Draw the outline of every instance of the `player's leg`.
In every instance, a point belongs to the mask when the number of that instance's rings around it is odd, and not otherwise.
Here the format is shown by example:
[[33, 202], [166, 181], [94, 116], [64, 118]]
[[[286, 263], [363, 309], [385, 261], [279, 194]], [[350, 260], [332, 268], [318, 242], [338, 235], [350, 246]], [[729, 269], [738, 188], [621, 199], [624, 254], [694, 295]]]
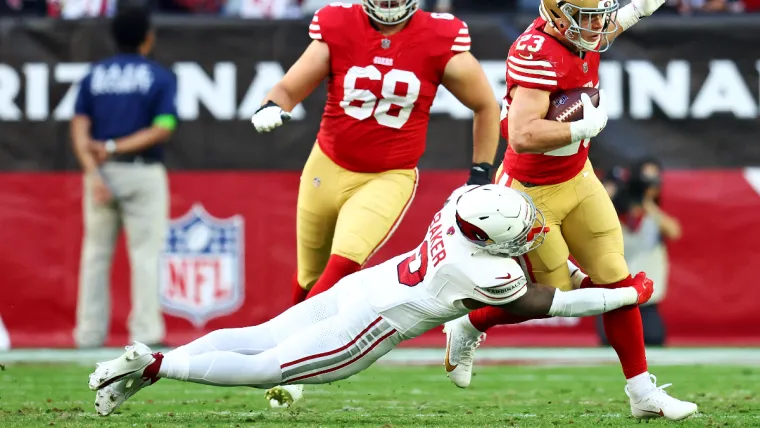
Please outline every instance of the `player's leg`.
[[116, 204], [112, 202], [104, 205], [96, 202], [93, 197], [93, 185], [91, 177], [85, 176], [83, 182], [83, 200], [84, 234], [81, 253], [76, 320], [76, 327], [74, 331], [75, 342], [78, 347], [101, 347], [105, 341], [110, 319], [110, 291], [109, 280], [114, 249], [120, 227], [120, 218]]
[[344, 170], [345, 201], [340, 208], [329, 262], [323, 274], [309, 293], [309, 298], [330, 288], [340, 279], [356, 271], [390, 238], [411, 204], [416, 191], [418, 179], [418, 170], [412, 170], [395, 170], [373, 175], [369, 181], [364, 182], [369, 174], [352, 173]]
[[[219, 386], [250, 386], [264, 388], [287, 383], [326, 383], [346, 378], [364, 369], [398, 344], [400, 339], [395, 329], [381, 317], [363, 300], [354, 299], [342, 304], [338, 313], [300, 330], [272, 348], [256, 355], [246, 355], [225, 351], [213, 351], [191, 356], [176, 355], [171, 358], [158, 353], [152, 353], [147, 346], [140, 344], [131, 347], [119, 358], [100, 364], [90, 379], [90, 389], [99, 389], [121, 379], [139, 379], [165, 378]], [[301, 305], [311, 305], [310, 301]]]
[[[343, 290], [355, 288], [353, 284], [340, 284], [328, 292], [290, 308], [270, 321], [256, 326], [216, 330], [190, 343], [177, 348], [160, 357], [162, 361], [159, 363], [168, 377], [184, 376], [185, 372], [189, 372], [189, 362], [191, 357], [216, 352], [234, 353], [244, 355], [257, 355], [272, 349], [306, 327], [313, 325], [338, 314], [338, 300]], [[161, 378], [149, 372], [149, 376], [132, 377], [119, 380], [100, 388], [97, 394], [95, 404], [97, 411], [102, 415], [109, 415], [132, 396], [142, 389], [153, 384]], [[115, 363], [107, 362], [97, 368], [91, 378], [98, 379], [103, 376], [107, 382], [107, 375], [103, 370], [118, 370], [123, 364], [120, 356]], [[151, 354], [150, 349], [144, 345], [135, 342], [131, 352], [141, 355]]]
[[308, 292], [320, 277], [328, 264], [335, 226], [338, 216], [338, 203], [339, 193], [342, 186], [340, 173], [342, 169], [329, 159], [321, 150], [318, 144], [315, 144], [302, 172], [299, 188], [297, 207], [297, 271], [293, 278], [292, 304], [295, 304], [305, 299]]
[[[572, 180], [579, 200], [579, 205], [564, 218], [562, 232], [574, 257], [586, 271], [595, 286], [609, 288], [618, 288], [628, 286], [633, 282], [623, 255], [623, 235], [615, 209], [605, 189], [587, 162], [585, 170]], [[633, 306], [603, 314], [603, 322], [608, 341], [618, 354], [628, 385], [626, 389], [630, 396], [633, 414], [637, 417], [665, 416], [670, 419], [680, 419], [696, 412], [696, 405], [671, 398], [653, 383], [647, 370], [646, 353], [643, 334], [643, 327], [639, 307]]]
[[158, 344], [163, 340], [165, 332], [164, 321], [159, 298], [159, 272], [158, 267], [161, 254], [166, 242], [166, 235], [168, 231], [169, 199], [168, 179], [165, 167], [160, 164], [141, 165], [137, 164], [125, 164], [120, 166], [120, 180], [126, 193], [121, 202], [122, 212], [126, 234], [131, 271], [131, 291], [132, 309], [128, 321], [131, 340], [151, 344]]

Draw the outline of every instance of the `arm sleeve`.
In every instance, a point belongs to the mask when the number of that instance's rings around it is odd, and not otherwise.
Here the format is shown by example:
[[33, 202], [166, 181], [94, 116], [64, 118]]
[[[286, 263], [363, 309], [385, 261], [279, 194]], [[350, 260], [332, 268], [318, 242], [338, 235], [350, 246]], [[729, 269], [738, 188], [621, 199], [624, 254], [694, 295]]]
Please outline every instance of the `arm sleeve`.
[[471, 44], [471, 40], [467, 24], [449, 13], [430, 13], [431, 18], [438, 26], [438, 39], [435, 44], [441, 43], [437, 49], [440, 54], [438, 54], [439, 66], [440, 70], [444, 70], [451, 58], [460, 53], [470, 51]]
[[527, 292], [527, 281], [521, 267], [512, 258], [502, 258], [494, 256], [483, 256], [478, 263], [474, 263], [465, 267], [467, 275], [476, 286], [474, 290], [472, 298], [484, 303], [492, 305], [503, 305], [517, 300]]
[[[519, 86], [527, 88], [544, 90], [552, 93], [558, 89], [558, 71], [556, 65], [550, 59], [545, 47], [540, 52], [534, 52], [524, 49], [519, 50], [514, 47], [510, 50], [507, 62], [507, 73], [506, 78], [509, 87]], [[530, 41], [526, 42], [530, 47]]]
[[637, 300], [637, 292], [632, 286], [615, 289], [589, 288], [564, 292], [556, 290], [549, 313], [550, 316], [579, 317], [596, 315], [611, 311], [627, 305], [635, 304]]
[[92, 116], [92, 98], [90, 88], [91, 75], [89, 73], [79, 84], [77, 96], [75, 104], [75, 114], [79, 115]]
[[157, 117], [167, 115], [177, 116], [176, 102], [177, 92], [177, 84], [175, 76], [171, 73], [167, 73], [164, 78], [162, 78], [156, 93], [154, 109], [154, 117]]

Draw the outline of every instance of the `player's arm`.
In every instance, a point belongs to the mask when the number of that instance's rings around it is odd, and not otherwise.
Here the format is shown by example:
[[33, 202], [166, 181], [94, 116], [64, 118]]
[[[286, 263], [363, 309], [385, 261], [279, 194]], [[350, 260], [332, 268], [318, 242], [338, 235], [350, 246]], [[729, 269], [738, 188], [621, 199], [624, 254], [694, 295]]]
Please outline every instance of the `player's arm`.
[[298, 60], [293, 65], [286, 74], [269, 92], [262, 103], [263, 106], [270, 102], [277, 104], [282, 110], [289, 112], [302, 101], [330, 74], [330, 52], [327, 43], [314, 39]]
[[486, 76], [480, 64], [470, 52], [462, 52], [452, 57], [446, 65], [442, 81], [443, 86], [451, 92], [460, 102], [473, 111], [473, 165], [486, 163], [490, 166], [494, 160], [498, 146], [499, 138], [499, 118], [500, 110]]
[[540, 89], [517, 86], [514, 91], [508, 114], [508, 130], [509, 144], [516, 153], [545, 153], [568, 145], [598, 135], [607, 124], [606, 104], [604, 90], [600, 91], [599, 107], [594, 107], [587, 95], [582, 95], [584, 117], [580, 120], [566, 123], [545, 119], [549, 108], [550, 92]]
[[652, 15], [656, 10], [664, 4], [665, 0], [632, 0], [629, 4], [621, 8], [618, 12], [616, 21], [617, 23], [617, 31], [609, 38], [611, 43], [615, 38], [634, 25], [639, 22], [641, 18]]
[[547, 285], [539, 284], [529, 284], [526, 292], [522, 297], [499, 307], [518, 315], [534, 317], [539, 316], [546, 316], [581, 317], [601, 314], [629, 305], [639, 305], [648, 301], [652, 294], [653, 288], [652, 282], [643, 273], [639, 273], [634, 279], [634, 285], [615, 289], [591, 288], [580, 289], [564, 292]]
[[330, 52], [327, 43], [319, 40], [322, 36], [311, 34], [314, 39], [298, 60], [293, 65], [286, 74], [267, 94], [263, 101], [261, 106], [250, 120], [258, 132], [268, 132], [282, 125], [284, 120], [289, 118], [289, 112], [302, 101], [330, 74]]
[[97, 170], [97, 162], [90, 148], [92, 143], [91, 132], [91, 119], [92, 101], [89, 87], [90, 75], [84, 78], [79, 86], [79, 90], [75, 104], [75, 113], [70, 123], [70, 134], [72, 141], [74, 151], [80, 165], [85, 173], [90, 173]]
[[166, 142], [174, 132], [178, 124], [176, 107], [177, 85], [175, 77], [168, 73], [157, 81], [150, 98], [153, 120], [151, 125], [127, 136], [115, 140], [115, 153], [122, 154], [140, 152], [152, 146]]

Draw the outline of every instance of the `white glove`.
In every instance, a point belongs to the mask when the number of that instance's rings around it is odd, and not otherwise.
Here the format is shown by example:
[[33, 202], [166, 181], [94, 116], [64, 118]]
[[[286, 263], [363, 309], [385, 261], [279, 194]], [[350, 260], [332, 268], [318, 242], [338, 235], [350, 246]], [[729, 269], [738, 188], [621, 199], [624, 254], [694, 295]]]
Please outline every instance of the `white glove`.
[[640, 17], [644, 17], [652, 15], [655, 11], [665, 3], [665, 0], [631, 0], [631, 4], [633, 4], [636, 10], [640, 15]]
[[617, 21], [624, 31], [627, 30], [638, 22], [641, 18], [652, 15], [655, 11], [665, 3], [665, 0], [632, 0], [629, 4], [624, 7], [619, 9], [617, 16]]
[[259, 133], [272, 131], [274, 129], [282, 125], [284, 121], [288, 121], [291, 117], [290, 113], [283, 111], [280, 107], [273, 103], [270, 103], [259, 110], [252, 116], [251, 121], [255, 128]]
[[599, 106], [595, 107], [587, 94], [581, 94], [581, 100], [583, 104], [583, 119], [570, 123], [571, 138], [573, 143], [594, 137], [598, 135], [606, 125], [608, 120], [608, 116], [606, 110], [606, 97], [605, 92], [602, 88], [599, 92]]

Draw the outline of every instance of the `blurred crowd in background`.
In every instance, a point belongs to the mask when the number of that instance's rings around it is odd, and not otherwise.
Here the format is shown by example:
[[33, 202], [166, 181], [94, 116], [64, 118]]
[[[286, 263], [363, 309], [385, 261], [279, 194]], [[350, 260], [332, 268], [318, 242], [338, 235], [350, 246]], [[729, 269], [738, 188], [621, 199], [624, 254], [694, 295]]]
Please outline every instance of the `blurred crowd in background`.
[[[21, 16], [47, 16], [65, 19], [76, 19], [101, 16], [112, 16], [120, 2], [128, 2], [132, 5], [146, 5], [159, 14], [190, 14], [213, 15], [254, 19], [296, 19], [313, 14], [318, 9], [335, 1], [331, 0], [0, 0], [0, 16], [16, 15]], [[486, 0], [421, 0], [423, 9], [432, 11], [460, 13], [536, 12], [539, 0], [514, 0], [508, 1]], [[669, 13], [689, 15], [694, 14], [727, 13], [743, 13], [760, 11], [760, 0], [667, 0], [666, 4], [657, 14]], [[360, 3], [362, 0], [343, 0], [342, 3]]]

